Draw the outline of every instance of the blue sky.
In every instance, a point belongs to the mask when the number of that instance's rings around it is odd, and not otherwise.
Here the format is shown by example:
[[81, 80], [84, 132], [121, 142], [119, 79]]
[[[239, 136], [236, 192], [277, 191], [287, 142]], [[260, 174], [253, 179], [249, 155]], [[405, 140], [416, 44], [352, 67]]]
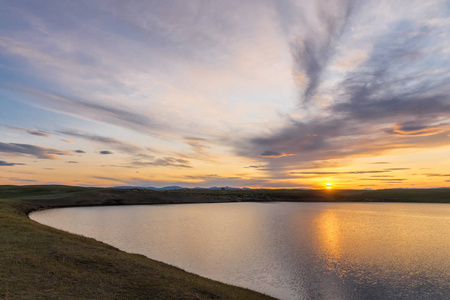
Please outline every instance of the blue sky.
[[429, 187], [448, 186], [450, 163], [450, 83], [450, 8], [447, 1], [364, 1], [348, 0], [304, 1], [20, 1], [0, 0], [0, 183], [7, 184], [52, 183], [101, 186], [122, 185], [244, 186], [259, 187], [317, 188], [329, 183], [342, 188]]

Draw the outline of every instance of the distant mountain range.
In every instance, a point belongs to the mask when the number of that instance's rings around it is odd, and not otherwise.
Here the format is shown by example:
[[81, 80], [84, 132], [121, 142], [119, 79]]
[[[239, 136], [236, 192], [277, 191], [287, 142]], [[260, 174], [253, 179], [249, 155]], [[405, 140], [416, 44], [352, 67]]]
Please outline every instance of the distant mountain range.
[[[116, 189], [145, 189], [157, 191], [167, 191], [171, 190], [188, 189], [194, 189], [215, 190], [251, 190], [253, 189], [247, 187], [239, 188], [231, 187], [227, 186], [223, 187], [212, 187], [204, 188], [200, 187], [190, 188], [178, 186], [169, 186], [158, 188], [154, 187], [132, 186], [115, 186], [109, 188]], [[422, 189], [420, 188], [392, 188], [394, 189], [401, 190], [406, 189], [404, 190], [413, 189]], [[436, 188], [427, 188], [430, 189], [450, 189], [450, 187], [438, 187]], [[306, 188], [292, 188], [292, 190], [309, 190]], [[366, 188], [362, 190], [370, 191], [374, 189], [369, 188]], [[261, 191], [261, 188], [257, 189]]]
[[[153, 187], [132, 186], [114, 186], [113, 189], [146, 189], [158, 191], [178, 190], [179, 189], [191, 189], [189, 188], [177, 186], [168, 186], [159, 188]], [[242, 188], [238, 188], [226, 186], [224, 187], [212, 187], [206, 188], [196, 187], [192, 189], [194, 189], [218, 190], [252, 190], [249, 188], [245, 188], [247, 187]]]

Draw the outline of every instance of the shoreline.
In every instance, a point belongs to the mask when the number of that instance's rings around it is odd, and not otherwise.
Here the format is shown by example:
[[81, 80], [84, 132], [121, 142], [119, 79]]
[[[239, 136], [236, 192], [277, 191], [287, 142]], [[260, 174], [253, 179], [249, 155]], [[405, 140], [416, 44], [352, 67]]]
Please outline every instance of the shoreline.
[[[79, 201], [78, 197], [71, 198], [63, 197], [52, 198], [52, 192], [47, 196], [41, 195], [36, 200], [36, 193], [25, 193], [11, 197], [6, 197], [0, 192], [0, 238], [7, 243], [0, 246], [2, 255], [0, 259], [0, 298], [9, 299], [276, 299], [269, 296], [247, 289], [219, 282], [188, 272], [176, 267], [136, 254], [131, 254], [99, 241], [60, 230], [44, 225], [30, 219], [28, 215], [32, 212], [45, 209], [80, 206], [70, 202], [75, 199]], [[51, 205], [45, 202], [58, 202], [62, 205]]]

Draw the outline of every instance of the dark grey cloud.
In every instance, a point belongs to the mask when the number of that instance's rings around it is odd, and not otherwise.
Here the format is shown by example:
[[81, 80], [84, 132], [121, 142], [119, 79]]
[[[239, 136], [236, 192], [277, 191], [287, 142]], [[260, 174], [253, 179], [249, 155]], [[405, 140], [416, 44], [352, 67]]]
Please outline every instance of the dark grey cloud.
[[337, 1], [338, 5], [330, 9], [328, 2], [316, 2], [318, 23], [303, 24], [307, 29], [301, 35], [291, 42], [291, 50], [294, 61], [294, 75], [303, 77], [305, 74], [308, 82], [303, 90], [301, 98], [302, 102], [306, 104], [311, 100], [321, 82], [321, 77], [331, 58], [335, 51], [336, 46], [340, 38], [345, 31], [351, 15], [355, 7], [355, 1], [351, 0]]
[[259, 155], [262, 155], [260, 156], [271, 157], [282, 157], [287, 155], [285, 153], [275, 152], [277, 151], [273, 151], [267, 150], [269, 151], [265, 151]]
[[385, 132], [390, 135], [400, 135], [405, 137], [401, 139], [387, 137], [390, 141], [386, 149], [408, 147], [424, 147], [448, 144], [448, 127], [441, 123], [450, 112], [450, 105], [448, 96], [450, 80], [448, 76], [432, 75], [422, 67], [428, 63], [432, 64], [432, 60], [426, 53], [430, 51], [424, 47], [424, 42], [433, 34], [430, 28], [418, 28], [414, 25], [410, 25], [403, 33], [396, 30], [382, 39], [374, 48], [368, 61], [350, 74], [340, 87], [343, 91], [338, 102], [332, 109], [334, 114], [344, 116], [348, 119], [365, 122], [367, 127], [382, 123], [393, 124]]
[[1, 161], [0, 159], [0, 166], [9, 166], [22, 165], [26, 165], [22, 163], [8, 163], [4, 161]]
[[415, 121], [408, 121], [398, 124], [394, 124], [393, 127], [386, 130], [386, 133], [391, 134], [402, 136], [414, 136], [429, 135], [433, 135], [442, 132], [442, 126], [447, 124], [439, 124], [430, 126], [424, 125], [419, 122]]
[[43, 131], [35, 130], [27, 130], [27, 131], [29, 134], [43, 137], [51, 137], [51, 134], [48, 133]]
[[81, 150], [74, 150], [75, 153], [77, 153], [81, 154], [86, 153], [85, 151]]
[[277, 132], [271, 136], [257, 137], [250, 140], [249, 150], [254, 153], [254, 149], [267, 148], [269, 147], [273, 149], [269, 151], [265, 150], [261, 153], [261, 156], [283, 156], [284, 153], [294, 154], [299, 153], [309, 153], [328, 148], [332, 148], [329, 140], [336, 136], [340, 135], [343, 127], [345, 124], [340, 122], [337, 120], [313, 120], [309, 122], [303, 122], [290, 120], [286, 127]]
[[384, 170], [389, 171], [393, 171], [404, 170], [408, 170], [411, 168], [388, 168]]
[[98, 152], [103, 155], [109, 155], [114, 153], [112, 152], [107, 150], [103, 150], [103, 151]]
[[66, 163], [73, 164], [79, 163], [76, 161], [66, 161]]
[[6, 153], [10, 153], [18, 155], [30, 155], [40, 159], [55, 159], [59, 156], [64, 155], [70, 155], [70, 153], [63, 151], [55, 149], [36, 146], [28, 144], [8, 143], [4, 143], [0, 142], [0, 152]]
[[[400, 128], [421, 130], [427, 128], [436, 121], [436, 116], [442, 116], [450, 111], [450, 106], [447, 95], [450, 89], [448, 86], [449, 76], [438, 74], [433, 75], [426, 71], [436, 63], [430, 56], [430, 50], [426, 48], [428, 40], [432, 38], [434, 33], [431, 28], [411, 24], [402, 29], [395, 29], [387, 35], [380, 38], [379, 42], [375, 44], [369, 59], [357, 69], [350, 73], [340, 86], [342, 93], [339, 102], [333, 107], [333, 111], [354, 119], [363, 120], [390, 120], [400, 124]], [[423, 67], [423, 63], [430, 63], [430, 66]]]

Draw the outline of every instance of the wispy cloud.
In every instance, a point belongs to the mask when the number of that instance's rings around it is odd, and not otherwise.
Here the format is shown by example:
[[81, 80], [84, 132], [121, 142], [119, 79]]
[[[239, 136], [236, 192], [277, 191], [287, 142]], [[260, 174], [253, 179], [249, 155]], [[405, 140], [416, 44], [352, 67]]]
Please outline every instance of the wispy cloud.
[[184, 177], [188, 179], [203, 180], [208, 180], [220, 178], [221, 177], [216, 174], [209, 174], [205, 175], [189, 175]]
[[287, 154], [279, 152], [267, 150], [260, 154], [261, 156], [268, 157], [276, 157], [276, 158], [280, 157], [289, 156], [289, 154]]
[[262, 168], [262, 166], [258, 166], [252, 165], [251, 166], [243, 167], [246, 168], [255, 169]]
[[51, 148], [47, 148], [28, 144], [8, 143], [4, 143], [0, 142], [0, 152], [7, 153], [15, 155], [28, 155], [33, 156], [40, 159], [57, 159], [57, 156], [66, 155], [72, 155], [68, 152], [67, 152]]
[[114, 178], [110, 177], [96, 176], [92, 176], [92, 178], [99, 179], [103, 180], [112, 181], [123, 183], [127, 182], [125, 181]]
[[295, 174], [312, 175], [334, 175], [353, 174], [365, 174], [378, 173], [382, 173], [389, 172], [389, 170], [372, 170], [368, 171], [360, 171], [334, 172], [320, 172], [322, 171], [314, 172], [290, 172], [290, 174], [297, 175]]
[[402, 136], [417, 136], [434, 135], [443, 132], [445, 127], [447, 127], [447, 124], [439, 124], [431, 126], [425, 126], [422, 124], [417, 124], [416, 121], [408, 121], [401, 124], [396, 124], [398, 123], [393, 124], [392, 129], [387, 129], [386, 133]]
[[391, 178], [387, 179], [379, 178], [360, 178], [357, 180], [361, 180], [378, 181], [386, 181], [393, 182], [404, 181], [408, 179], [400, 178]]
[[426, 175], [428, 177], [450, 177], [450, 174], [446, 174], [432, 173], [426, 173], [423, 175]]
[[133, 162], [133, 166], [141, 167], [146, 166], [168, 166], [180, 168], [192, 168], [189, 161], [185, 159], [170, 157], [162, 157], [164, 158], [159, 158], [152, 161], [137, 161]]
[[8, 179], [15, 182], [38, 182], [37, 180], [31, 179], [24, 179], [16, 177], [9, 177]]
[[4, 161], [0, 161], [0, 166], [13, 166], [20, 165], [24, 165], [26, 164], [20, 163], [8, 163]]
[[211, 147], [206, 145], [208, 141], [204, 138], [192, 137], [185, 137], [184, 139], [187, 144], [191, 146], [191, 147], [194, 151], [195, 152], [199, 154], [205, 155], [209, 148]]
[[[67, 130], [63, 130], [57, 131], [61, 134], [90, 141], [102, 145], [106, 145], [111, 147], [119, 151], [126, 153], [138, 153], [142, 151], [142, 149], [132, 144], [127, 142], [121, 141], [115, 138], [96, 135], [85, 132], [78, 131], [66, 129]], [[76, 153], [85, 153], [84, 151], [80, 150], [75, 150]]]
[[48, 107], [54, 110], [73, 115], [77, 117], [104, 122], [108, 124], [113, 124], [122, 126], [126, 128], [130, 128], [146, 134], [160, 136], [172, 127], [168, 124], [160, 124], [145, 115], [128, 110], [125, 108], [120, 108], [118, 103], [116, 108], [109, 105], [104, 105], [97, 102], [90, 102], [85, 100], [77, 99], [73, 96], [66, 96], [55, 93], [34, 89], [29, 87], [14, 85], [4, 85], [2, 86], [6, 89], [13, 90], [25, 93], [34, 97], [34, 99], [39, 99], [44, 107]]
[[127, 168], [132, 169], [130, 168], [135, 168], [135, 166], [129, 165], [116, 165], [113, 164], [109, 165], [101, 165], [101, 167], [114, 167], [123, 168]]
[[40, 130], [36, 130], [23, 128], [19, 127], [11, 127], [9, 128], [21, 131], [26, 132], [32, 135], [44, 137], [51, 137], [52, 135], [48, 132]]
[[[308, 30], [309, 34], [301, 37], [300, 44], [294, 51], [296, 75], [304, 74], [307, 83], [300, 98], [308, 110], [314, 108], [309, 116], [289, 117], [284, 126], [269, 133], [236, 143], [237, 153], [250, 157], [256, 157], [269, 149], [274, 153], [288, 153], [293, 155], [274, 160], [267, 158], [268, 169], [291, 168], [303, 168], [306, 162], [355, 157], [380, 155], [394, 149], [411, 148], [430, 148], [438, 146], [450, 145], [450, 128], [448, 124], [450, 84], [449, 72], [440, 72], [436, 70], [450, 67], [450, 55], [444, 52], [442, 42], [436, 38], [448, 25], [441, 27], [428, 26], [422, 22], [404, 22], [394, 15], [391, 21], [392, 27], [386, 28], [371, 39], [355, 34], [362, 18], [359, 14], [368, 15], [363, 3], [355, 10], [354, 1], [338, 1], [332, 3], [342, 3], [339, 11], [327, 12], [332, 15], [315, 25], [328, 29], [327, 34], [317, 34], [318, 30]], [[340, 54], [341, 49], [346, 49], [348, 41], [353, 41], [357, 46], [362, 41], [371, 46], [366, 59], [346, 72], [336, 73], [332, 68], [333, 61], [331, 56]], [[316, 17], [323, 16], [320, 3]], [[331, 100], [327, 102], [322, 101], [326, 94]], [[414, 10], [416, 16], [426, 13]]]
[[[332, 56], [335, 52], [340, 38], [345, 31], [355, 5], [353, 0], [341, 0], [337, 1], [313, 2], [314, 16], [304, 16], [306, 21], [304, 25], [306, 29], [301, 32], [291, 43], [291, 49], [294, 59], [294, 73], [296, 81], [300, 87], [304, 90], [301, 97], [302, 102], [307, 105], [316, 92], [322, 80], [322, 76], [328, 65]], [[308, 82], [304, 83], [305, 79]]]

